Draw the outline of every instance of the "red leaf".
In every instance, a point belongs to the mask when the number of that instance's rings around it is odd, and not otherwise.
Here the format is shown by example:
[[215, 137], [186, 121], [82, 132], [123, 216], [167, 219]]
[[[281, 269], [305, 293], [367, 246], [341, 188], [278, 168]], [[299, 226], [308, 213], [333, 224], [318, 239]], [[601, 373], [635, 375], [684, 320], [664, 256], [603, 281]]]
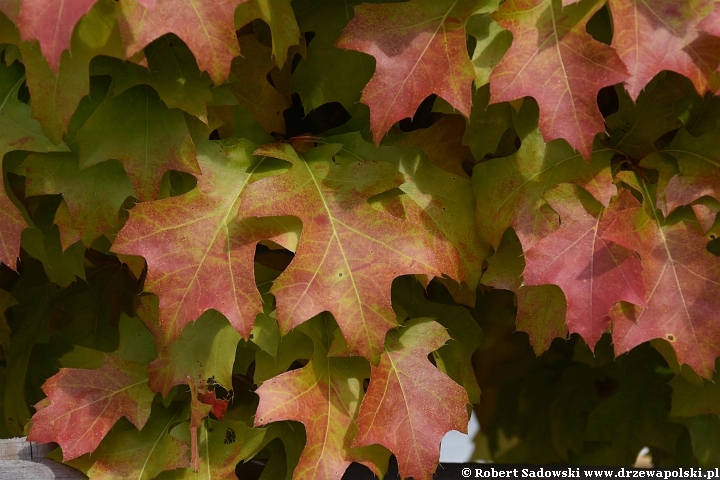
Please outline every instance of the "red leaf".
[[676, 0], [610, 0], [614, 26], [613, 45], [628, 68], [631, 77], [624, 82], [629, 93], [635, 101], [641, 91], [655, 75], [664, 70], [671, 70], [686, 76], [691, 80], [701, 95], [708, 89], [708, 78], [717, 68], [720, 61], [720, 39], [709, 36], [697, 30], [699, 21], [713, 9], [713, 0], [699, 0], [691, 4]]
[[388, 336], [386, 348], [377, 367], [371, 366], [370, 386], [362, 402], [357, 422], [359, 429], [353, 446], [380, 444], [391, 450], [396, 456], [401, 478], [412, 477], [416, 480], [430, 480], [438, 464], [441, 440], [449, 430], [467, 432], [467, 392], [431, 364], [426, 358], [429, 353], [441, 347], [450, 337], [441, 325], [429, 319], [417, 319], [405, 322], [399, 333], [391, 332]]
[[265, 382], [255, 392], [261, 397], [255, 418], [255, 426], [283, 420], [294, 420], [303, 423], [306, 429], [307, 441], [294, 472], [293, 479], [310, 478], [320, 480], [339, 479], [352, 462], [349, 450], [352, 437], [347, 431], [355, 429], [354, 420], [357, 414], [357, 406], [362, 390], [362, 383], [367, 367], [363, 359], [357, 358], [327, 358], [312, 360], [303, 368], [284, 373]]
[[603, 233], [604, 238], [636, 250], [641, 255], [644, 281], [647, 289], [646, 308], [621, 303], [612, 310], [613, 340], [616, 356], [624, 353], [643, 342], [656, 338], [663, 338], [669, 341], [675, 350], [680, 364], [685, 363], [707, 378], [711, 378], [715, 367], [715, 360], [720, 354], [720, 311], [717, 307], [717, 300], [720, 296], [720, 258], [710, 253], [706, 248], [708, 241], [692, 213], [672, 222], [666, 222], [654, 207], [654, 201], [646, 184], [637, 178], [634, 183], [640, 188], [645, 200], [634, 221], [635, 229], [630, 231], [619, 225], [612, 225]]
[[126, 49], [126, 56], [130, 58], [151, 42], [167, 33], [173, 33], [182, 39], [194, 54], [201, 70], [207, 71], [217, 86], [227, 79], [232, 59], [240, 54], [234, 27], [234, 14], [236, 6], [248, 0], [216, 0], [212, 2], [203, 2], [195, 0], [156, 0], [152, 2], [145, 0], [123, 0], [120, 5], [122, 13], [119, 19], [120, 29]]
[[718, 148], [720, 140], [716, 131], [710, 132], [700, 137], [694, 137], [683, 129], [678, 132], [670, 146], [664, 151], [675, 157], [678, 162], [680, 172], [669, 180], [663, 192], [666, 199], [667, 213], [671, 212], [680, 206], [687, 205], [704, 196], [710, 196], [720, 201], [720, 152]]
[[718, 37], [720, 37], [720, 5], [715, 4], [715, 8], [697, 25], [697, 29]]
[[292, 166], [289, 172], [264, 179], [248, 186], [242, 197], [242, 216], [257, 216], [293, 215], [301, 219], [303, 227], [301, 240], [293, 261], [274, 283], [271, 291], [277, 298], [277, 317], [281, 332], [285, 333], [321, 312], [328, 311], [336, 318], [350, 349], [375, 362], [382, 351], [386, 332], [398, 324], [390, 302], [390, 286], [396, 277], [407, 274], [424, 274], [439, 276], [445, 271], [454, 271], [457, 267], [447, 253], [450, 246], [439, 235], [430, 235], [426, 228], [373, 209], [367, 202], [367, 198], [402, 185], [403, 179], [391, 162], [357, 161], [339, 165], [331, 160], [342, 146], [335, 144], [314, 148], [301, 159], [288, 143], [263, 146], [256, 152], [291, 162]]
[[200, 396], [200, 400], [204, 403], [212, 407], [211, 412], [218, 420], [222, 420], [224, 417], [228, 407], [229, 401], [221, 399], [217, 399], [213, 390], [209, 392], [203, 393]]
[[17, 26], [23, 40], [37, 39], [44, 56], [53, 70], [57, 73], [59, 69], [60, 59], [63, 51], [70, 49], [73, 29], [82, 16], [86, 14], [97, 0], [22, 0], [18, 18]]
[[465, 24], [472, 12], [470, 2], [438, 2], [434, 0], [417, 0], [404, 3], [371, 5], [365, 4], [354, 7], [355, 15], [336, 42], [337, 47], [363, 52], [376, 58], [376, 69], [374, 75], [363, 91], [361, 101], [370, 107], [373, 138], [377, 145], [394, 123], [406, 117], [412, 117], [420, 103], [431, 94], [437, 94], [466, 116], [470, 115], [471, 103], [471, 86], [475, 76], [473, 65], [467, 53]]
[[539, 126], [546, 142], [563, 137], [588, 160], [591, 156], [593, 141], [596, 133], [604, 131], [604, 121], [597, 105], [597, 93], [602, 88], [627, 79], [626, 67], [612, 48], [593, 39], [585, 30], [585, 25], [601, 4], [586, 2], [561, 9], [559, 3], [546, 0], [507, 0], [493, 17], [502, 26], [513, 33], [513, 43], [501, 62], [493, 71], [490, 78], [491, 103], [510, 101], [526, 96], [533, 96], [540, 106]]
[[108, 354], [102, 367], [95, 370], [68, 368], [61, 368], [58, 373], [45, 382], [42, 388], [51, 404], [40, 410], [33, 416], [31, 429], [28, 435], [28, 440], [40, 443], [57, 442], [62, 447], [64, 460], [70, 460], [95, 450], [112, 426], [123, 416], [129, 420], [140, 430], [145, 424], [149, 415], [154, 394], [147, 385], [148, 378], [145, 365], [138, 363], [126, 361]]
[[566, 322], [571, 333], [579, 333], [590, 347], [594, 347], [609, 326], [609, 310], [620, 300], [644, 306], [645, 291], [640, 260], [633, 251], [602, 238], [603, 232], [614, 223], [618, 232], [620, 224], [632, 229], [631, 220], [640, 206], [628, 189], [622, 189], [618, 199], [605, 209], [570, 184], [563, 184], [554, 190], [547, 193], [545, 199], [560, 215], [562, 226], [525, 252], [526, 266], [523, 276], [525, 285], [556, 284], [562, 288], [567, 301]]
[[222, 313], [244, 338], [248, 338], [256, 316], [261, 310], [261, 299], [253, 279], [253, 258], [256, 245], [241, 233], [241, 227], [236, 221], [240, 193], [246, 188], [251, 173], [263, 161], [250, 155], [255, 146], [245, 140], [232, 147], [225, 147], [209, 142], [198, 145], [198, 161], [203, 174], [199, 177], [196, 189], [184, 195], [140, 204], [130, 211], [130, 218], [117, 237], [113, 247], [114, 252], [146, 257], [148, 270], [145, 288], [158, 296], [160, 321], [165, 340], [156, 335], [159, 344], [178, 338], [186, 324], [194, 321], [207, 309], [215, 309]]

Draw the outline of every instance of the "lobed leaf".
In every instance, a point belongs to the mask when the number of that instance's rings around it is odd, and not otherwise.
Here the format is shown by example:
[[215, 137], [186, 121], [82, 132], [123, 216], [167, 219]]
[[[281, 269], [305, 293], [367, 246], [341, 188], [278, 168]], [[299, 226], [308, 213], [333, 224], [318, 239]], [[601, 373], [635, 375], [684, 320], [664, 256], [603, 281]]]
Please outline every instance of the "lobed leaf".
[[145, 365], [120, 359], [109, 354], [100, 368], [95, 370], [64, 368], [43, 385], [44, 392], [48, 395], [49, 405], [43, 405], [33, 417], [33, 423], [28, 436], [28, 440], [40, 443], [56, 442], [62, 447], [64, 460], [70, 460], [95, 450], [113, 425], [124, 416], [140, 429], [145, 425], [150, 414], [153, 393], [147, 386], [147, 376]]
[[111, 159], [119, 160], [123, 165], [133, 186], [136, 198], [145, 201], [159, 198], [161, 177], [169, 169], [199, 174], [200, 170], [196, 160], [196, 151], [181, 112], [168, 109], [153, 89], [143, 85], [138, 85], [114, 97], [106, 97], [78, 132], [75, 140], [79, 147], [80, 164], [83, 169]]
[[[246, 140], [234, 145], [226, 145], [210, 142], [200, 143], [198, 159], [202, 172], [196, 188], [184, 195], [140, 204], [130, 212], [130, 218], [116, 239], [113, 248], [118, 253], [144, 256], [148, 263], [148, 275], [144, 287], [159, 296], [159, 330], [155, 336], [161, 346], [179, 337], [185, 325], [196, 320], [206, 310], [213, 308], [224, 315], [243, 338], [248, 338], [256, 315], [261, 312], [261, 300], [252, 278], [252, 261], [256, 245], [247, 238], [247, 231], [235, 218], [238, 214], [240, 195], [247, 186], [253, 172], [261, 169], [264, 159], [251, 156], [254, 146]], [[283, 225], [277, 224], [274, 229], [284, 233]]]
[[714, 299], [720, 292], [720, 259], [706, 249], [707, 241], [700, 226], [694, 218], [683, 214], [673, 219], [663, 219], [655, 208], [650, 188], [645, 181], [636, 177], [626, 176], [628, 182], [637, 187], [643, 197], [643, 208], [639, 209], [634, 220], [635, 229], [631, 232], [624, 228], [615, 229], [612, 225], [605, 233], [603, 237], [640, 253], [643, 269], [643, 279], [648, 292], [645, 307], [619, 303], [610, 313], [613, 324], [613, 340], [618, 356], [643, 342], [656, 338], [665, 338], [671, 343], [681, 364], [685, 362], [701, 375], [710, 378], [715, 367], [715, 359], [719, 353], [715, 340], [720, 333], [716, 327], [718, 312], [713, 306]]
[[390, 333], [378, 367], [371, 366], [370, 385], [361, 405], [357, 420], [358, 432], [353, 443], [356, 447], [368, 446], [376, 443], [384, 446], [394, 453], [397, 459], [400, 476], [424, 480], [431, 479], [438, 464], [440, 441], [450, 429], [466, 433], [468, 417], [467, 409], [468, 397], [464, 389], [434, 367], [426, 358], [427, 354], [439, 348], [450, 338], [442, 326], [429, 319], [415, 319], [404, 323], [399, 331]]
[[267, 178], [250, 185], [243, 194], [241, 218], [256, 216], [295, 215], [303, 222], [303, 233], [293, 261], [274, 283], [271, 292], [276, 295], [278, 323], [283, 334], [321, 312], [328, 311], [336, 318], [350, 349], [375, 362], [382, 350], [385, 333], [397, 324], [390, 303], [390, 286], [395, 277], [406, 274], [421, 273], [440, 276], [443, 271], [453, 271], [453, 261], [443, 240], [428, 236], [420, 226], [373, 209], [366, 201], [370, 197], [401, 185], [403, 181], [395, 166], [389, 162], [361, 161], [338, 165], [331, 159], [343, 146], [330, 144], [313, 149], [302, 158], [287, 143], [261, 147], [256, 153], [276, 157], [292, 163], [292, 167], [287, 173]]
[[472, 13], [475, 2], [471, 0], [451, 1], [415, 0], [407, 3], [355, 6], [355, 15], [336, 42], [337, 47], [366, 53], [376, 58], [376, 72], [363, 91], [361, 101], [370, 107], [370, 123], [374, 141], [377, 145], [394, 123], [404, 118], [412, 116], [420, 103], [429, 95], [436, 94], [446, 100], [468, 118], [472, 104], [470, 88], [474, 78], [473, 66], [467, 54], [464, 25]]
[[[624, 83], [632, 99], [637, 99], [641, 91], [655, 75], [664, 70], [676, 71], [690, 79], [699, 93], [704, 94], [709, 88], [709, 77], [717, 68], [720, 61], [720, 39], [703, 33], [697, 29], [698, 23], [713, 10], [713, 2], [708, 0], [694, 0], [690, 2], [679, 2], [672, 0], [655, 0], [639, 2], [632, 0], [610, 0], [615, 29], [612, 45], [627, 66], [630, 76]], [[657, 45], [662, 45], [663, 49], [658, 49]]]
[[634, 228], [633, 216], [641, 206], [628, 190], [623, 189], [615, 201], [606, 209], [597, 204], [591, 199], [583, 198], [583, 193], [578, 187], [568, 184], [562, 184], [544, 196], [553, 209], [559, 213], [562, 222], [560, 228], [526, 250], [525, 255], [526, 266], [523, 275], [525, 285], [556, 284], [563, 290], [567, 303], [567, 314], [565, 318], [570, 333], [579, 333], [592, 350], [610, 325], [609, 312], [617, 302], [622, 301], [645, 306], [645, 286], [643, 282], [641, 262], [634, 251], [603, 238], [603, 233], [611, 227], [614, 235], [631, 235]]
[[526, 96], [533, 96], [540, 106], [540, 130], [547, 141], [563, 138], [587, 160], [591, 159], [595, 134], [604, 131], [603, 119], [596, 102], [598, 90], [627, 79], [627, 68], [613, 49], [593, 39], [585, 30], [586, 23], [599, 8], [598, 2], [586, 1], [562, 8], [559, 2], [548, 0], [511, 0], [504, 3], [493, 16], [499, 25], [512, 31], [513, 43], [501, 62], [494, 68], [490, 77], [491, 102], [511, 101]]
[[241, 53], [235, 35], [233, 18], [236, 7], [247, 0], [221, 0], [211, 3], [197, 1], [157, 0], [152, 5], [140, 0], [127, 0], [120, 4], [120, 15], [118, 21], [123, 39], [126, 57], [131, 57], [156, 39], [167, 33], [173, 33], [183, 40], [193, 53], [201, 70], [207, 71], [215, 84], [219, 85], [227, 79], [230, 69], [231, 60]]

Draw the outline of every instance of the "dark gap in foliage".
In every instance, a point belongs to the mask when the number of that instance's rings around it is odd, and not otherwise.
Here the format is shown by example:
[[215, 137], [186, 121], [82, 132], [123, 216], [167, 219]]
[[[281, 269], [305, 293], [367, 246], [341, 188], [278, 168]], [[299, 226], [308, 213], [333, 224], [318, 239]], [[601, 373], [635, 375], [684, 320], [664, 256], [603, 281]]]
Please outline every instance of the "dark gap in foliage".
[[293, 93], [292, 98], [293, 105], [283, 112], [286, 124], [287, 137], [292, 138], [297, 136], [310, 134], [317, 135], [340, 126], [346, 123], [351, 119], [351, 115], [347, 111], [339, 102], [333, 102], [322, 105], [305, 115], [304, 108], [298, 94]]
[[302, 368], [308, 364], [309, 360], [307, 359], [297, 359], [291, 364], [287, 371], [290, 371]]
[[210, 134], [208, 138], [210, 140], [221, 140], [220, 134], [218, 129], [214, 129]]
[[663, 149], [668, 148], [679, 131], [680, 129], [679, 127], [678, 129], [672, 130], [666, 133], [660, 137], [654, 142], [654, 146], [659, 150]]
[[437, 367], [437, 366], [434, 353], [431, 352], [431, 353], [427, 355], [427, 358], [430, 363], [432, 363], [433, 366]]
[[0, 289], [10, 292], [14, 287], [19, 279], [19, 274], [3, 263], [0, 263]]
[[252, 459], [245, 462], [240, 462], [235, 469], [235, 473], [238, 479], [243, 480], [258, 480], [263, 474], [266, 467], [275, 474], [272, 478], [286, 478], [287, 474], [287, 458], [284, 444], [280, 438], [275, 438]]
[[417, 109], [412, 119], [406, 118], [399, 122], [399, 126], [402, 131], [406, 132], [431, 127], [433, 120], [433, 107], [434, 103], [437, 98], [437, 95], [433, 94], [423, 100]]
[[[189, 192], [195, 188], [197, 184], [197, 178], [193, 175], [189, 173], [173, 170], [169, 170], [165, 172], [161, 181], [160, 194], [161, 199], [182, 195]], [[216, 129], [213, 133], [217, 132]]]
[[303, 33], [306, 45], [308, 47], [316, 35], [315, 32], [311, 31], [310, 31]]
[[613, 24], [611, 14], [607, 4], [604, 4], [591, 18], [586, 25], [586, 31], [596, 40], [605, 44], [610, 45], [613, 37]]
[[467, 35], [466, 42], [467, 51], [469, 56], [472, 58], [477, 45], [477, 39], [472, 35]]
[[252, 27], [252, 30], [255, 34], [258, 41], [262, 44], [268, 47], [272, 47], [272, 34], [271, 29], [265, 21], [261, 19], [256, 19], [251, 23]]
[[27, 85], [27, 82], [23, 82], [22, 86], [18, 89], [18, 94], [17, 96], [18, 100], [26, 104], [29, 104], [30, 100], [30, 94], [29, 89]]
[[597, 102], [601, 113], [605, 118], [619, 111], [619, 99], [616, 90], [614, 86], [608, 86], [599, 90], [597, 97]]
[[312, 133], [317, 135], [340, 126], [346, 123], [351, 119], [351, 115], [347, 111], [339, 102], [333, 102], [322, 105], [312, 111], [303, 119], [309, 126]]
[[286, 124], [286, 137], [290, 138], [307, 133], [308, 131], [304, 129], [305, 125], [303, 121], [305, 116], [304, 109], [300, 97], [297, 93], [293, 93], [291, 99], [292, 105], [283, 112], [283, 116]]
[[290, 263], [294, 257], [294, 254], [288, 250], [283, 248], [269, 248], [268, 246], [258, 243], [256, 247], [255, 258], [255, 262], [280, 272], [284, 271]]
[[472, 177], [473, 171], [473, 169], [476, 164], [476, 163], [468, 159], [464, 159], [461, 164], [461, 167], [466, 174], [470, 177]]
[[274, 82], [272, 78], [272, 70], [266, 74], [266, 81], [274, 88], [276, 88]]
[[707, 250], [714, 255], [719, 256], [720, 258], [720, 237], [716, 238], [713, 237], [715, 236], [711, 236], [712, 240], [707, 244]]
[[298, 53], [296, 53], [293, 57], [291, 61], [291, 74], [294, 73], [297, 67], [300, 63], [302, 60], [302, 56]]

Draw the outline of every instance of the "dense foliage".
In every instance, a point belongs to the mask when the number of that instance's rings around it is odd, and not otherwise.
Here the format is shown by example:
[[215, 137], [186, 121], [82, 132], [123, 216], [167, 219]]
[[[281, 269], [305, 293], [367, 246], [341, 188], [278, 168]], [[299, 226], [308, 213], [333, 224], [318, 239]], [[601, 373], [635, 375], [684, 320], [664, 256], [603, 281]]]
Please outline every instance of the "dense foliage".
[[56, 456], [95, 479], [231, 479], [258, 459], [264, 479], [339, 479], [353, 461], [382, 476], [394, 454], [401, 476], [428, 480], [437, 466], [441, 438], [451, 429], [465, 431], [471, 404], [481, 420], [475, 457], [503, 462], [631, 465], [640, 448], [649, 446], [655, 465], [720, 466], [720, 387], [713, 381], [720, 349], [720, 117], [720, 6], [709, 0], [413, 0], [406, 2], [322, 0], [0, 0], [0, 373], [0, 436], [26, 435], [35, 442], [58, 442]]

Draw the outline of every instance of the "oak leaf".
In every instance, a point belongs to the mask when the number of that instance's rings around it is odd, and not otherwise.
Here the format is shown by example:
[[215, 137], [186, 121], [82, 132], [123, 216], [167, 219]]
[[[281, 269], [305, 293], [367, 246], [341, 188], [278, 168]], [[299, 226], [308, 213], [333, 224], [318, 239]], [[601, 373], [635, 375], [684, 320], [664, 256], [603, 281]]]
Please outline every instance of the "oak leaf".
[[438, 464], [441, 438], [450, 430], [467, 432], [468, 414], [467, 410], [468, 400], [467, 392], [443, 373], [436, 369], [426, 358], [429, 353], [440, 348], [449, 340], [449, 336], [441, 325], [429, 319], [416, 319], [405, 322], [399, 331], [390, 332], [378, 367], [371, 366], [370, 386], [361, 404], [357, 420], [358, 432], [352, 445], [359, 447], [375, 444], [383, 445], [395, 454], [401, 478], [412, 477], [418, 480], [431, 480]]
[[[227, 391], [232, 390], [231, 378], [234, 356], [227, 353], [234, 352], [240, 339], [240, 335], [227, 321], [223, 316], [214, 311], [208, 311], [193, 323], [186, 325], [180, 337], [169, 345], [160, 347], [158, 357], [148, 366], [149, 386], [154, 392], [161, 392], [166, 398], [173, 386], [192, 382], [191, 391], [196, 398], [201, 388], [205, 388], [207, 382], [211, 379], [223, 386]], [[209, 412], [212, 404], [204, 402]]]
[[666, 209], [664, 213], [668, 214], [680, 206], [687, 205], [704, 196], [711, 196], [720, 202], [720, 156], [718, 149], [720, 142], [717, 137], [717, 130], [708, 133], [700, 137], [693, 137], [683, 128], [677, 134], [668, 148], [663, 151], [678, 160], [679, 173], [670, 179], [663, 191], [665, 198]]
[[426, 154], [430, 163], [446, 171], [463, 178], [470, 178], [462, 166], [472, 165], [475, 163], [470, 149], [463, 144], [463, 137], [466, 133], [467, 120], [459, 115], [445, 115], [427, 129], [420, 129], [404, 134], [396, 144], [400, 146], [415, 146], [421, 148]]
[[446, 249], [445, 255], [455, 259], [443, 272], [465, 285], [466, 290], [474, 291], [480, 276], [482, 262], [487, 253], [487, 246], [482, 243], [473, 226], [474, 202], [470, 180], [442, 170], [416, 149], [399, 147], [377, 147], [366, 141], [357, 132], [329, 137], [326, 141], [342, 143], [343, 148], [334, 155], [338, 162], [352, 163], [361, 160], [390, 162], [406, 177], [406, 181], [395, 190], [388, 191], [368, 199], [373, 206], [412, 223], [426, 226], [439, 239], [447, 239], [451, 252], [440, 243], [436, 243], [439, 252]]
[[357, 111], [360, 107], [358, 103], [363, 88], [372, 76], [374, 65], [373, 59], [367, 55], [351, 50], [341, 49], [335, 46], [335, 41], [354, 14], [353, 7], [362, 0], [351, 0], [344, 2], [337, 2], [333, 0], [294, 0], [293, 4], [301, 31], [315, 34], [307, 49], [307, 54], [303, 61], [299, 62], [291, 78], [293, 90], [299, 94], [306, 114], [326, 103], [338, 102], [349, 112]]
[[678, 75], [662, 73], [654, 78], [644, 89], [634, 102], [621, 85], [615, 87], [619, 102], [619, 110], [605, 119], [610, 139], [606, 142], [634, 159], [657, 151], [655, 143], [664, 134], [682, 127], [683, 123], [679, 118], [687, 107], [690, 111], [697, 96], [690, 82]]
[[17, 23], [17, 18], [21, 7], [20, 0], [0, 0], [0, 10], [12, 23]]
[[269, 133], [275, 132], [285, 134], [285, 121], [283, 115], [284, 110], [291, 106], [289, 99], [280, 94], [276, 88], [268, 82], [267, 78], [269, 73], [276, 67], [270, 55], [270, 48], [263, 45], [259, 42], [254, 34], [241, 35], [238, 39], [243, 52], [243, 56], [232, 60], [231, 75], [228, 86], [239, 103], [247, 108], [258, 123]]
[[[221, 422], [209, 420], [198, 429], [198, 471], [188, 468], [174, 473], [173, 478], [180, 480], [236, 480], [238, 477], [235, 472], [237, 465], [252, 458], [266, 445], [269, 434], [269, 429], [248, 427], [243, 421], [229, 421]], [[187, 422], [172, 429], [171, 435], [185, 442], [189, 440], [187, 436]]]
[[82, 471], [90, 478], [105, 480], [124, 479], [151, 480], [164, 471], [177, 469], [190, 466], [187, 456], [188, 445], [170, 435], [170, 431], [173, 425], [182, 421], [187, 410], [180, 401], [166, 409], [157, 402], [152, 406], [152, 412], [146, 424], [140, 431], [133, 429], [117, 432], [111, 431], [91, 455], [66, 462], [71, 466]]
[[184, 195], [140, 204], [131, 210], [129, 219], [116, 238], [113, 249], [117, 253], [144, 256], [149, 264], [145, 288], [159, 296], [159, 328], [154, 333], [159, 345], [163, 345], [180, 336], [185, 325], [196, 320], [203, 312], [213, 308], [224, 315], [244, 339], [249, 337], [256, 314], [261, 312], [261, 300], [252, 277], [252, 265], [255, 247], [235, 218], [238, 214], [240, 193], [247, 187], [252, 173], [260, 167], [264, 160], [250, 155], [256, 146], [244, 139], [233, 146], [207, 141], [199, 144], [198, 161], [203, 174], [198, 178], [197, 187]]
[[71, 2], [67, 2], [52, 0], [22, 0], [18, 18], [17, 25], [23, 40], [37, 39], [43, 54], [51, 68], [57, 73], [59, 69], [61, 54], [66, 50], [70, 50], [72, 32], [81, 17], [85, 15], [97, 0], [75, 0]]
[[27, 169], [26, 186], [26, 195], [62, 194], [70, 214], [73, 226], [81, 231], [83, 243], [88, 246], [98, 237], [103, 234], [110, 236], [118, 230], [120, 209], [127, 198], [133, 196], [133, 189], [120, 163], [116, 161], [103, 161], [83, 170], [79, 168], [77, 155], [70, 153], [34, 154], [24, 161]]
[[137, 84], [147, 84], [154, 88], [162, 100], [170, 109], [179, 108], [207, 123], [207, 111], [206, 104], [214, 98], [210, 89], [212, 81], [206, 72], [201, 72], [191, 51], [175, 36], [167, 35], [151, 43], [143, 49], [147, 63], [147, 67], [130, 62], [108, 57], [103, 57], [93, 62], [93, 75], [109, 75], [113, 78], [109, 96], [116, 96]]
[[131, 57], [151, 42], [167, 33], [173, 33], [183, 40], [193, 53], [201, 70], [207, 71], [215, 84], [219, 85], [227, 79], [232, 59], [240, 54], [234, 28], [234, 13], [237, 6], [247, 0], [220, 0], [210, 3], [197, 1], [157, 0], [152, 8], [139, 0], [126, 0], [120, 4], [121, 13], [119, 23], [126, 50], [126, 57]]
[[244, 2], [236, 9], [234, 18], [236, 26], [241, 27], [256, 19], [261, 19], [271, 28], [272, 42], [272, 54], [276, 61], [278, 68], [282, 69], [288, 57], [288, 48], [298, 44], [300, 39], [300, 33], [293, 9], [289, 0], [249, 0]]
[[133, 186], [136, 198], [145, 201], [158, 198], [162, 176], [168, 169], [200, 174], [196, 159], [196, 150], [187, 128], [182, 112], [167, 107], [151, 87], [138, 84], [114, 97], [106, 97], [78, 132], [75, 140], [79, 146], [80, 166], [86, 168], [111, 159], [119, 160], [123, 165]]
[[495, 254], [487, 259], [488, 267], [482, 278], [482, 283], [498, 289], [513, 291], [517, 297], [517, 310], [515, 324], [518, 330], [527, 333], [536, 356], [540, 356], [550, 348], [551, 344], [555, 338], [567, 338], [568, 330], [565, 320], [567, 309], [567, 304], [562, 290], [556, 285], [524, 285], [522, 274], [525, 268], [525, 261], [520, 241], [516, 237], [511, 241], [501, 245]]
[[621, 179], [636, 189], [643, 195], [643, 208], [639, 209], [634, 221], [635, 232], [628, 232], [626, 228], [616, 228], [611, 224], [602, 237], [639, 252], [642, 261], [644, 282], [648, 292], [645, 307], [622, 303], [615, 306], [610, 314], [613, 324], [613, 341], [617, 356], [646, 341], [656, 338], [664, 338], [672, 344], [680, 364], [686, 363], [702, 376], [710, 378], [715, 368], [715, 358], [720, 355], [716, 340], [720, 338], [720, 310], [714, 307], [716, 298], [720, 295], [720, 259], [706, 249], [707, 241], [702, 229], [692, 214], [681, 212], [677, 217], [664, 219], [656, 209], [651, 187], [637, 175], [627, 172]]
[[95, 450], [113, 425], [123, 416], [129, 420], [139, 429], [144, 426], [150, 414], [152, 400], [154, 395], [147, 385], [148, 378], [145, 365], [124, 360], [112, 355], [107, 355], [104, 364], [98, 369], [92, 370], [65, 368], [45, 382], [42, 389], [47, 394], [50, 404], [39, 410], [33, 417], [33, 423], [28, 436], [28, 440], [40, 443], [57, 442], [63, 448], [63, 458], [68, 461]]
[[561, 139], [546, 144], [536, 129], [523, 138], [519, 151], [510, 157], [490, 160], [476, 165], [472, 179], [473, 189], [476, 193], [476, 226], [483, 240], [497, 247], [506, 229], [512, 226], [523, 244], [523, 249], [527, 249], [556, 228], [557, 216], [542, 198], [545, 193], [561, 183], [573, 183], [582, 187], [604, 205], [608, 205], [611, 197], [618, 191], [613, 183], [610, 168], [610, 159], [614, 153], [613, 149], [597, 147], [588, 164]]
[[699, 93], [704, 94], [709, 88], [709, 77], [717, 68], [720, 61], [720, 39], [698, 30], [698, 23], [713, 10], [712, 0], [698, 0], [691, 2], [679, 2], [672, 0], [653, 0], [640, 2], [632, 0], [609, 0], [613, 16], [614, 32], [612, 45], [627, 66], [630, 76], [625, 82], [628, 92], [633, 100], [637, 99], [641, 91], [655, 75], [664, 70], [670, 70], [682, 74], [691, 80]]
[[21, 233], [27, 226], [26, 221], [14, 202], [10, 199], [2, 157], [8, 152], [18, 148], [31, 151], [60, 151], [68, 149], [65, 145], [54, 146], [44, 135], [37, 121], [32, 119], [30, 115], [30, 107], [18, 99], [18, 92], [25, 78], [21, 65], [17, 62], [7, 66], [0, 62], [0, 97], [2, 101], [0, 105], [0, 128], [4, 134], [0, 145], [0, 261], [11, 268], [16, 268], [16, 259], [19, 254]]
[[421, 314], [430, 315], [439, 323], [447, 329], [450, 339], [446, 344], [432, 353], [437, 367], [467, 391], [470, 403], [480, 403], [481, 395], [472, 363], [472, 356], [481, 344], [482, 334], [480, 327], [465, 307], [432, 302], [425, 297], [425, 289], [417, 280], [409, 276], [404, 276], [394, 282], [393, 295], [393, 305], [401, 321], [413, 318], [418, 318]]
[[56, 145], [62, 141], [74, 112], [84, 96], [90, 94], [89, 68], [91, 60], [98, 55], [106, 55], [116, 57], [122, 56], [122, 42], [114, 16], [118, 3], [112, 0], [98, 0], [77, 25], [72, 36], [72, 56], [68, 50], [62, 53], [58, 69], [54, 70], [43, 56], [39, 45], [35, 42], [21, 42], [19, 36], [10, 28], [3, 26], [0, 30], [3, 43], [9, 43], [19, 46], [27, 76], [27, 85], [33, 100], [31, 104], [33, 117], [39, 121], [45, 134]]
[[609, 311], [619, 300], [640, 305], [645, 305], [645, 287], [643, 283], [641, 262], [634, 251], [604, 239], [603, 232], [612, 225], [615, 234], [622, 234], [621, 225], [626, 227], [629, 233], [634, 227], [632, 219], [640, 205], [628, 189], [622, 189], [618, 198], [605, 209], [577, 187], [569, 184], [564, 184], [545, 194], [545, 198], [553, 209], [559, 213], [562, 224], [559, 229], [535, 244], [525, 252], [524, 285], [556, 284], [563, 290], [567, 303], [566, 322], [571, 333], [579, 333], [592, 350], [610, 324]]
[[299, 328], [311, 337], [315, 344], [313, 357], [303, 368], [284, 373], [264, 382], [256, 391], [260, 398], [255, 419], [255, 426], [283, 420], [293, 420], [301, 422], [305, 427], [307, 441], [293, 475], [293, 479], [318, 479], [329, 480], [341, 477], [353, 460], [351, 449], [352, 438], [357, 430], [355, 423], [359, 403], [363, 395], [362, 381], [369, 376], [368, 364], [364, 359], [356, 357], [342, 358], [328, 356], [334, 323], [326, 319], [326, 314], [307, 323]]
[[467, 53], [465, 24], [472, 13], [475, 2], [471, 0], [456, 1], [415, 0], [405, 3], [371, 5], [366, 3], [355, 7], [355, 15], [336, 42], [337, 47], [366, 53], [376, 58], [375, 73], [363, 91], [361, 101], [370, 107], [370, 122], [374, 143], [379, 144], [382, 138], [395, 122], [407, 117], [412, 117], [420, 103], [429, 95], [436, 93], [468, 118], [472, 104], [471, 87], [475, 76], [473, 66]]
[[511, 101], [526, 96], [533, 96], [540, 106], [540, 129], [547, 142], [564, 137], [586, 160], [591, 159], [595, 134], [604, 131], [604, 121], [597, 104], [597, 93], [601, 88], [621, 82], [627, 78], [626, 67], [612, 48], [595, 40], [586, 32], [585, 25], [601, 5], [590, 2], [583, 2], [562, 8], [559, 2], [548, 0], [511, 0], [504, 3], [493, 16], [499, 25], [510, 30], [513, 36], [513, 42], [504, 58], [494, 69], [490, 77], [491, 102]]
[[283, 334], [321, 312], [328, 311], [336, 318], [350, 349], [375, 362], [379, 359], [386, 332], [397, 325], [390, 303], [390, 288], [394, 278], [405, 274], [422, 273], [440, 277], [443, 271], [453, 272], [457, 267], [451, 255], [452, 249], [444, 239], [429, 234], [420, 226], [374, 209], [367, 202], [367, 198], [402, 185], [403, 177], [392, 162], [354, 161], [338, 165], [331, 158], [342, 149], [342, 145], [330, 144], [312, 149], [302, 159], [288, 143], [263, 146], [255, 153], [281, 159], [293, 164], [289, 172], [264, 179], [247, 187], [242, 198], [242, 218], [285, 215], [296, 215], [303, 223], [301, 240], [292, 263], [276, 280], [271, 291], [277, 297], [277, 319]]

